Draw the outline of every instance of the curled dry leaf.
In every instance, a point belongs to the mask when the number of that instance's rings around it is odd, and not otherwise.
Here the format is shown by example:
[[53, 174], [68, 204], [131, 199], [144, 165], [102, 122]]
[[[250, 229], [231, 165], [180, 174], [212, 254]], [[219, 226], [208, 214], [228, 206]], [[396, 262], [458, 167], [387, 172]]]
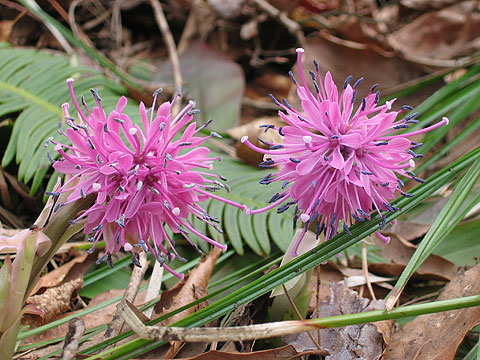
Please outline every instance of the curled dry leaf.
[[[44, 276], [42, 276], [32, 291], [31, 295], [35, 295], [43, 288], [52, 288], [60, 285], [65, 279], [69, 275], [73, 268], [76, 268], [76, 265], [80, 265], [84, 270], [77, 274], [76, 279], [82, 278], [84, 273], [87, 269], [93, 262], [94, 258], [87, 262], [86, 261], [88, 254], [84, 254], [74, 258], [70, 261], [51, 271]], [[83, 266], [81, 265], [85, 262], [87, 263]]]
[[35, 305], [44, 314], [40, 316], [28, 314], [24, 317], [23, 322], [33, 327], [36, 327], [49, 321], [58, 315], [62, 314], [69, 310], [72, 295], [82, 287], [83, 279], [79, 278], [65, 283], [60, 286], [48, 289], [42, 294], [28, 297], [26, 301], [27, 304]]
[[[387, 245], [377, 239], [375, 240], [375, 244], [380, 250], [378, 254], [389, 262], [385, 263], [379, 263], [369, 264], [369, 271], [385, 275], [396, 276], [400, 275], [416, 249], [416, 246], [411, 244], [407, 246], [408, 242], [400, 240], [399, 236], [395, 234], [389, 233], [391, 240], [389, 244]], [[419, 268], [413, 277], [429, 280], [438, 280], [445, 281], [450, 280], [456, 275], [456, 265], [453, 263], [437, 255], [430, 255], [424, 263]]]
[[[328, 351], [329, 355], [324, 358], [328, 360], [355, 359], [379, 359], [383, 353], [384, 345], [384, 339], [388, 339], [393, 321], [383, 321], [378, 323], [353, 325], [339, 328], [323, 329], [319, 331], [320, 335], [319, 342], [324, 350]], [[356, 313], [386, 308], [384, 300], [372, 300], [359, 297], [357, 292], [344, 288], [343, 283], [331, 283], [331, 298], [328, 304], [323, 300], [316, 312], [312, 317], [316, 318]], [[301, 352], [316, 348], [309, 336], [305, 333], [298, 334], [284, 337], [285, 342], [294, 346], [297, 351]], [[317, 336], [314, 331], [313, 336]]]
[[[211, 274], [218, 258], [222, 252], [221, 248], [213, 247], [208, 256], [203, 256], [197, 266], [181, 281], [180, 281], [171, 289], [162, 293], [161, 300], [155, 305], [155, 312], [158, 314], [165, 314], [186, 305], [207, 295], [207, 288]], [[177, 321], [194, 312], [206, 306], [207, 304], [203, 303], [177, 314], [161, 323], [164, 326]]]
[[[412, 321], [406, 324], [398, 331], [393, 334], [392, 339], [385, 354], [385, 360], [408, 359], [421, 359], [436, 360], [453, 359], [458, 347], [467, 333], [475, 326], [480, 323], [480, 307], [469, 308], [418, 316]], [[456, 276], [445, 288], [437, 300], [444, 300], [480, 294], [480, 264], [467, 271], [461, 270]]]

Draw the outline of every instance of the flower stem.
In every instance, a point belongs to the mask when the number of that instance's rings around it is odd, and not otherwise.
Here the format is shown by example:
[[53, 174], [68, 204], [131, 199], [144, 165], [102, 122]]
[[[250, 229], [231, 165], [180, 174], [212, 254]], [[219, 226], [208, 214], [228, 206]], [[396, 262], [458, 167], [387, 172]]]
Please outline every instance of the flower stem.
[[55, 254], [58, 250], [71, 236], [82, 228], [81, 224], [77, 224], [78, 230], [74, 231], [70, 236], [64, 236], [68, 233], [69, 227], [75, 227], [75, 225], [71, 225], [68, 221], [76, 218], [78, 213], [89, 208], [95, 200], [95, 195], [90, 195], [76, 201], [61, 207], [51, 218], [43, 229], [43, 233], [51, 239], [52, 243], [51, 247], [43, 256], [35, 258], [30, 277], [29, 282], [25, 295], [24, 302], [30, 294], [45, 266]]

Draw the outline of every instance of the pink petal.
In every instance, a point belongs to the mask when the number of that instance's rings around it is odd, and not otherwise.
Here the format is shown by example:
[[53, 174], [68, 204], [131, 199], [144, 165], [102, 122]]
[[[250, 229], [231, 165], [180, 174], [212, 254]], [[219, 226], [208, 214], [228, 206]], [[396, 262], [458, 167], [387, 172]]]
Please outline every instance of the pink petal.
[[332, 167], [336, 169], [341, 169], [345, 166], [345, 162], [343, 156], [340, 152], [340, 150], [338, 146], [336, 146], [330, 156], [331, 157], [331, 161], [329, 162]]

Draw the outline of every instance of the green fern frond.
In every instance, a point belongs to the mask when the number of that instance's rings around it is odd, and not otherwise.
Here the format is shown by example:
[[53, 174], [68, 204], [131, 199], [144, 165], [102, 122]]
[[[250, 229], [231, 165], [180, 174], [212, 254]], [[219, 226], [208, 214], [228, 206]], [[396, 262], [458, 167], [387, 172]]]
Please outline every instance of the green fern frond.
[[[90, 87], [98, 87], [103, 99], [103, 105], [106, 110], [113, 108], [119, 96], [128, 92], [125, 88], [106, 78], [96, 71], [87, 67], [70, 65], [71, 59], [62, 55], [56, 55], [43, 51], [8, 48], [0, 48], [0, 116], [18, 114], [15, 121], [12, 134], [2, 160], [2, 167], [8, 166], [13, 160], [19, 165], [18, 178], [25, 183], [32, 181], [30, 194], [35, 194], [39, 188], [50, 166], [47, 156], [47, 151], [43, 147], [44, 140], [51, 136], [57, 136], [57, 124], [62, 118], [61, 104], [70, 101], [70, 96], [64, 80], [69, 77], [78, 78], [75, 87], [77, 94], [87, 94]], [[136, 114], [139, 110], [134, 110], [136, 106], [130, 102], [131, 114]]]

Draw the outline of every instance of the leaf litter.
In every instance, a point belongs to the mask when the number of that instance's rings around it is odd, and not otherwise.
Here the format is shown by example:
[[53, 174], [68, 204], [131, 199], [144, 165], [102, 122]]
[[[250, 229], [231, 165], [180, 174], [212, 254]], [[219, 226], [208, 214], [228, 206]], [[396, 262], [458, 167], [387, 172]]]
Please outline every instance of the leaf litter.
[[[306, 46], [323, 67], [332, 70], [341, 81], [351, 73], [365, 76], [371, 82], [380, 82], [383, 89], [393, 89], [400, 84], [413, 80], [437, 67], [451, 63], [436, 60], [448, 60], [460, 56], [469, 56], [478, 49], [478, 13], [470, 6], [476, 2], [443, 0], [430, 1], [420, 0], [405, 0], [381, 5], [375, 1], [346, 2], [338, 1], [317, 1], [304, 0], [295, 2], [279, 1], [270, 1], [280, 10], [301, 23], [305, 31], [310, 27], [321, 32], [311, 34]], [[252, 52], [246, 52], [252, 44], [239, 43], [228, 31], [239, 28], [244, 24], [245, 17], [258, 19], [259, 9], [246, 2], [239, 1], [231, 15], [221, 14], [222, 1], [212, 12], [210, 1], [184, 2], [190, 13], [189, 18], [196, 18], [196, 27], [188, 35], [192, 38], [199, 34], [206, 45], [216, 50], [220, 47], [227, 56], [223, 60], [232, 64], [239, 63], [246, 64], [245, 56], [257, 57], [255, 70], [244, 71], [239, 77], [255, 78], [255, 100], [266, 100], [268, 92], [286, 92], [286, 87], [269, 84], [278, 68], [282, 66], [281, 57], [288, 60], [288, 56], [269, 57], [267, 51], [279, 48], [274, 38], [266, 47], [263, 43]], [[388, 262], [377, 264], [369, 264], [370, 280], [376, 282], [373, 274], [399, 276], [414, 248], [407, 243], [422, 236], [428, 225], [399, 222], [393, 231], [398, 237], [389, 249], [380, 249], [379, 253]], [[96, 24], [102, 31], [86, 25], [84, 30], [103, 51], [112, 54], [121, 63], [146, 54], [145, 50], [155, 42], [149, 31], [149, 45], [138, 47], [143, 53], [132, 47], [130, 41], [140, 44], [126, 20], [122, 46], [108, 44], [113, 39], [111, 28], [119, 29], [122, 25], [115, 24], [112, 17], [107, 16]], [[439, 257], [431, 257], [417, 273], [424, 283], [435, 280], [447, 281], [453, 278], [455, 265]], [[183, 284], [186, 289], [178, 288], [165, 296], [164, 309], [172, 309], [202, 296], [208, 280], [199, 286], [195, 283]], [[322, 282], [319, 298], [328, 299], [330, 291], [327, 284], [332, 281], [338, 282], [343, 277], [352, 278], [360, 274], [358, 269], [335, 267], [334, 263], [329, 263], [321, 269]], [[236, 356], [269, 356], [281, 358], [282, 351], [289, 356], [296, 356], [289, 346], [282, 348], [248, 354], [210, 352], [195, 358], [219, 357], [232, 358]], [[31, 41], [39, 27], [17, 25], [7, 29], [10, 40], [20, 46], [20, 41]], [[46, 278], [41, 288], [54, 288], [68, 283], [70, 274], [78, 265], [67, 263], [71, 270], [64, 269]], [[115, 308], [110, 306], [84, 317], [87, 329], [110, 321]], [[254, 36], [262, 37], [266, 27], [278, 24], [278, 19], [257, 20]], [[272, 114], [255, 103], [249, 109], [249, 119], [255, 119]], [[89, 307], [123, 293], [113, 290], [90, 300]], [[171, 20], [183, 19], [182, 9], [168, 0]], [[223, 119], [222, 112], [217, 121], [225, 121], [226, 130], [238, 121], [244, 123], [244, 115]], [[131, 21], [132, 15], [138, 5], [133, 2], [121, 7], [122, 14]], [[92, 20], [91, 14], [80, 3], [77, 21], [84, 22]], [[64, 326], [42, 334], [59, 338], [67, 332]], [[59, 47], [51, 36], [46, 36], [37, 46]], [[422, 97], [417, 91], [412, 99], [404, 100], [414, 106]], [[450, 40], [462, 24], [466, 24], [458, 39]], [[310, 301], [310, 310], [318, 309], [315, 294]], [[16, 222], [23, 223], [25, 219], [17, 216], [18, 212], [12, 217]], [[208, 21], [201, 22], [200, 13], [208, 13]], [[234, 97], [237, 105], [243, 95], [238, 91]], [[433, 26], [440, 28], [440, 34], [430, 32]], [[2, 198], [8, 199], [8, 195], [2, 184]], [[174, 301], [174, 294], [183, 296], [184, 300]], [[25, 198], [18, 209], [27, 209]], [[288, 46], [288, 39], [279, 32], [283, 42]], [[218, 33], [214, 30], [219, 18], [221, 20]], [[2, 212], [0, 219], [12, 219], [11, 213], [5, 217]], [[430, 215], [434, 217], [438, 210], [433, 207]], [[317, 289], [313, 276], [310, 286]], [[264, 79], [261, 72], [273, 74]], [[356, 302], [362, 305], [363, 298], [357, 298]], [[468, 276], [474, 279], [479, 277], [476, 273]], [[205, 83], [199, 83], [194, 86], [205, 87]], [[179, 41], [185, 45], [193, 41]], [[458, 293], [452, 292], [453, 297], [459, 297]], [[432, 92], [430, 87], [424, 94]], [[455, 277], [451, 283], [459, 281]], [[328, 31], [323, 30], [326, 23]], [[455, 148], [451, 155], [456, 155]], [[331, 337], [337, 339], [339, 334]]]
[[[475, 326], [480, 324], [480, 307], [462, 309], [419, 316], [406, 324], [399, 331], [395, 331], [385, 355], [385, 360], [396, 359], [427, 359], [432, 360], [453, 359], [457, 349], [467, 333]], [[469, 270], [461, 269], [439, 295], [438, 300], [443, 300], [480, 294], [480, 263]]]

